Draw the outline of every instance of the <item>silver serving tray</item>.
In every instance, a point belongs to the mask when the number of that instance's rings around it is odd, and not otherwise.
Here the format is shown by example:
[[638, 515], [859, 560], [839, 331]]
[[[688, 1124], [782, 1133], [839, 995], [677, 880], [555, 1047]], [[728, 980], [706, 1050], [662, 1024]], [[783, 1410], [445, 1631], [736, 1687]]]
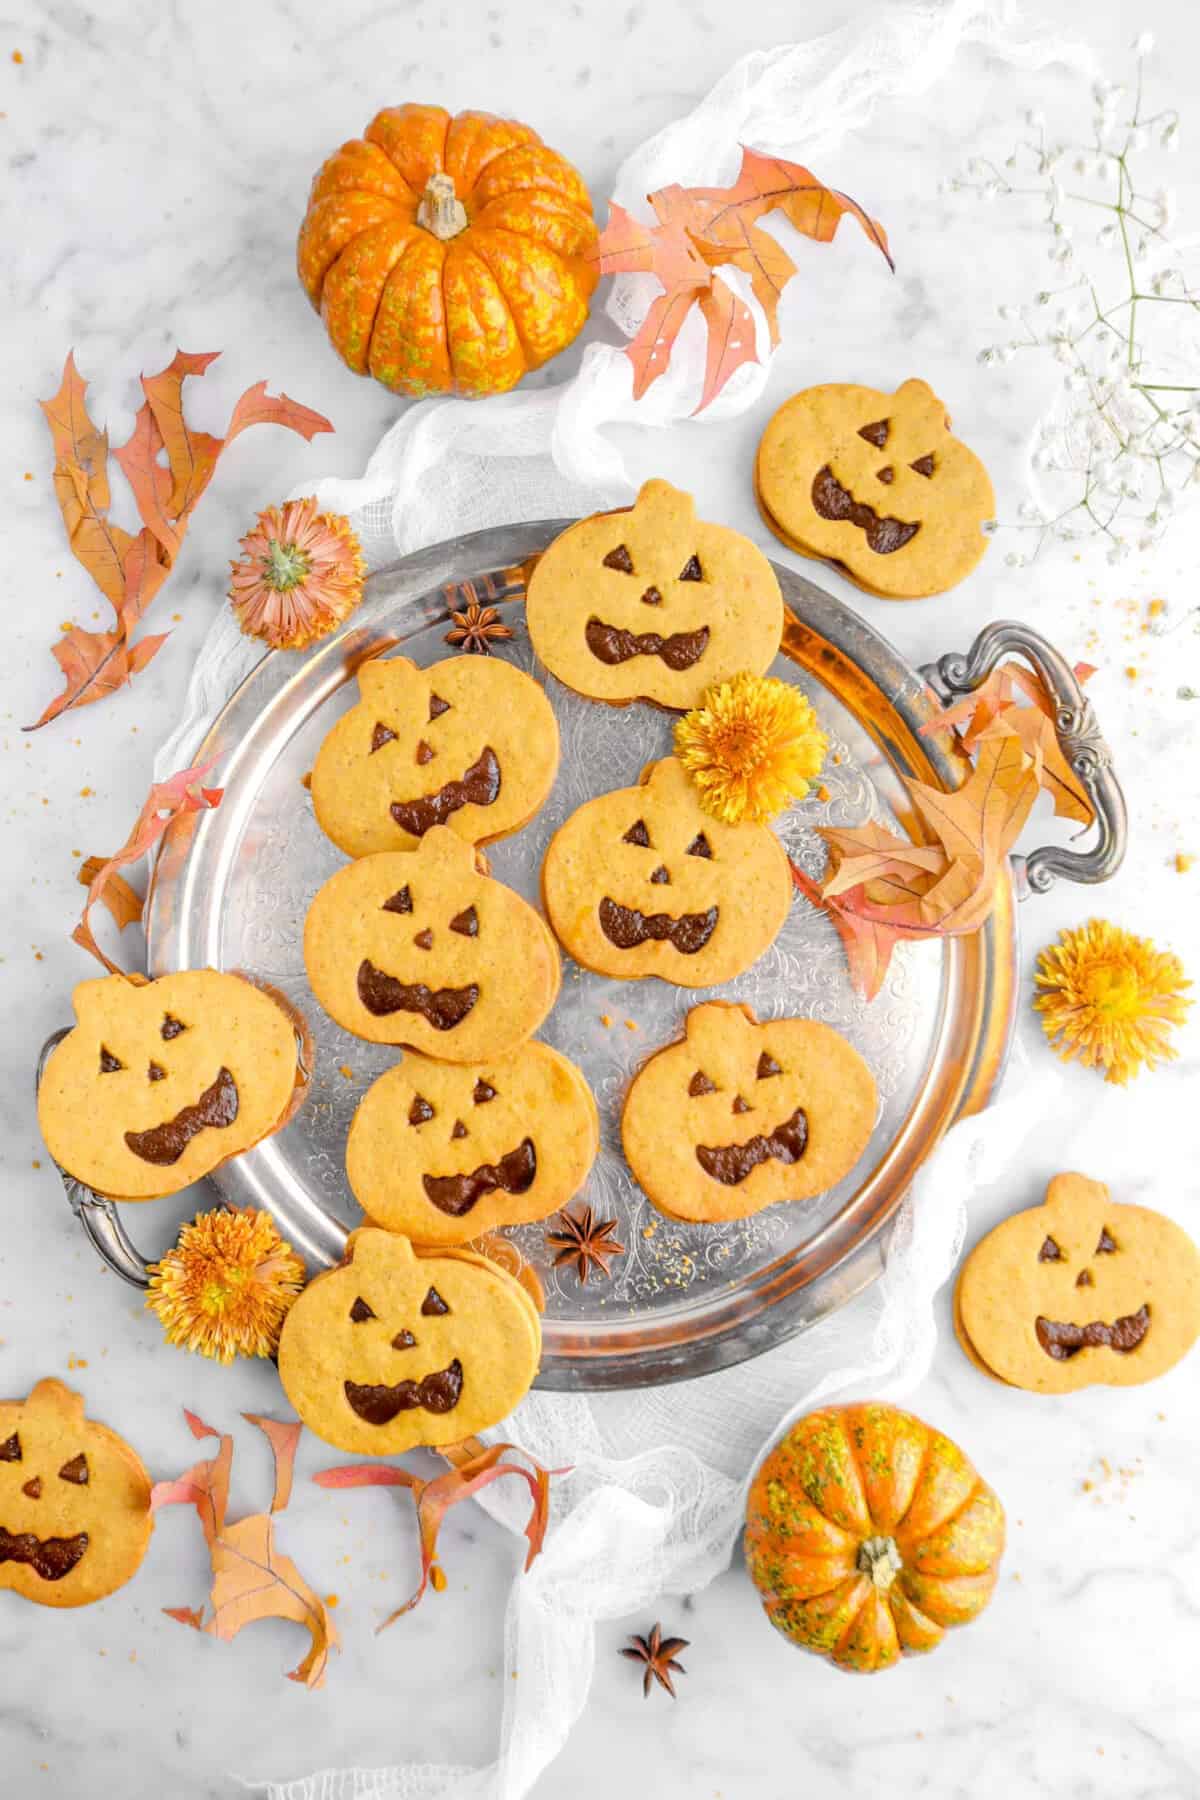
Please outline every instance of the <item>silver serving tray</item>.
[[[974, 688], [1005, 654], [1023, 655], [1041, 671], [1059, 701], [1059, 736], [1095, 803], [1099, 830], [1090, 852], [1047, 847], [1004, 868], [989, 923], [972, 937], [899, 946], [884, 992], [869, 1006], [851, 991], [843, 952], [829, 920], [799, 897], [777, 942], [744, 977], [717, 990], [683, 991], [654, 980], [621, 984], [565, 963], [561, 996], [540, 1034], [582, 1066], [601, 1108], [602, 1150], [581, 1199], [615, 1220], [625, 1250], [606, 1284], [552, 1268], [540, 1224], [509, 1233], [545, 1285], [544, 1353], [538, 1386], [559, 1389], [623, 1388], [697, 1375], [763, 1352], [838, 1307], [881, 1273], [888, 1224], [921, 1163], [956, 1116], [985, 1104], [1004, 1064], [1014, 1017], [1018, 895], [1064, 876], [1094, 882], [1114, 871], [1124, 850], [1124, 807], [1087, 702], [1059, 654], [1022, 626], [990, 625], [966, 656], [948, 656], [918, 673], [848, 607], [787, 567], [774, 565], [791, 615], [773, 672], [807, 692], [831, 740], [822, 789], [776, 824], [791, 857], [815, 877], [825, 862], [815, 825], [909, 818], [902, 775], [958, 786], [969, 765], [953, 744], [917, 735], [942, 698]], [[356, 697], [354, 670], [384, 645], [425, 664], [454, 653], [444, 642], [449, 606], [465, 604], [467, 584], [516, 631], [496, 652], [542, 680], [561, 724], [563, 758], [555, 788], [537, 819], [488, 852], [495, 874], [537, 904], [542, 853], [555, 828], [587, 797], [634, 782], [644, 764], [669, 751], [673, 717], [647, 705], [613, 709], [575, 696], [537, 665], [523, 626], [524, 582], [531, 562], [568, 522], [559, 519], [477, 532], [415, 554], [372, 576], [352, 626], [305, 658], [268, 654], [226, 704], [197, 753], [226, 791], [220, 808], [181, 820], [163, 842], [146, 910], [150, 974], [203, 966], [241, 971], [271, 985], [307, 1017], [316, 1044], [311, 1083], [301, 1111], [279, 1134], [218, 1170], [212, 1181], [229, 1204], [264, 1206], [313, 1268], [336, 1262], [360, 1213], [344, 1178], [344, 1143], [353, 1111], [369, 1084], [402, 1053], [351, 1038], [325, 1016], [307, 988], [301, 946], [304, 916], [315, 890], [344, 859], [317, 827], [303, 779], [327, 730]], [[748, 1001], [761, 1017], [802, 1014], [835, 1024], [864, 1054], [878, 1082], [881, 1110], [867, 1151], [851, 1177], [823, 1196], [721, 1226], [682, 1225], [657, 1214], [633, 1181], [620, 1153], [619, 1114], [627, 1082], [646, 1055], [680, 1035], [687, 1009], [712, 993]], [[145, 1281], [145, 1268], [112, 1204], [68, 1181], [68, 1191], [102, 1256], [128, 1280]]]

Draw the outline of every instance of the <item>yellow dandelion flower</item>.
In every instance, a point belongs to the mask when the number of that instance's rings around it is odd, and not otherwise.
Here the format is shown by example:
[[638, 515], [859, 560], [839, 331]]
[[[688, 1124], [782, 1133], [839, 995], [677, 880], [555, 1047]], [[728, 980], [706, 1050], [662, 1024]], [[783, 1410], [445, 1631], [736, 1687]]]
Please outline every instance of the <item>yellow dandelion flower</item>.
[[826, 755], [827, 739], [806, 696], [787, 681], [740, 672], [730, 680], [714, 684], [703, 694], [700, 706], [687, 713], [675, 726], [675, 753], [692, 778], [704, 810], [727, 823], [765, 823], [806, 794]]
[[1182, 1023], [1191, 1002], [1182, 995], [1190, 984], [1176, 955], [1158, 951], [1152, 942], [1103, 920], [1092, 920], [1083, 926], [1061, 932], [1058, 942], [1039, 953], [1035, 978], [1038, 993], [1034, 1003], [1051, 1046], [1065, 1062], [1077, 1058], [1087, 1067], [1103, 1069], [1108, 1082], [1122, 1085], [1144, 1068], [1177, 1056], [1168, 1039], [1171, 1028]]
[[183, 1227], [177, 1245], [152, 1268], [146, 1306], [161, 1320], [168, 1341], [227, 1364], [239, 1355], [269, 1357], [275, 1354], [284, 1318], [305, 1282], [304, 1264], [278, 1233], [268, 1213], [250, 1208], [205, 1212]]

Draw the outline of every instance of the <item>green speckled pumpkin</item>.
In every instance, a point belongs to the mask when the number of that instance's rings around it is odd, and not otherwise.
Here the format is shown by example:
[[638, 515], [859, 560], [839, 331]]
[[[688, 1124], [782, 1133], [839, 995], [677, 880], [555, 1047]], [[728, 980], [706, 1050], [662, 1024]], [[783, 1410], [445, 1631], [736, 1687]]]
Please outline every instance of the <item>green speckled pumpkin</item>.
[[942, 1640], [947, 1627], [971, 1622], [991, 1599], [1005, 1542], [1005, 1517], [999, 1501], [955, 1443], [913, 1416], [884, 1403], [824, 1408], [801, 1419], [767, 1455], [754, 1481], [747, 1506], [746, 1553], [748, 1566], [772, 1624], [789, 1640], [851, 1671], [871, 1672], [892, 1666], [902, 1655], [931, 1650]]

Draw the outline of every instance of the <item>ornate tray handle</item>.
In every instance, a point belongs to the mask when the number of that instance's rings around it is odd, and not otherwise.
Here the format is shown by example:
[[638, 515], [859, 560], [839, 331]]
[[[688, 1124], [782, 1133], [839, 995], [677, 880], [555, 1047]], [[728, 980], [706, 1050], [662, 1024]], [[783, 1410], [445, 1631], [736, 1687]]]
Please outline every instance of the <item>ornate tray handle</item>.
[[949, 653], [919, 671], [944, 703], [974, 691], [1005, 658], [1016, 654], [1034, 667], [1054, 701], [1056, 736], [1062, 753], [1090, 797], [1098, 833], [1095, 844], [1083, 852], [1045, 845], [1022, 857], [1012, 857], [1020, 893], [1048, 891], [1059, 876], [1081, 883], [1100, 883], [1113, 875], [1123, 861], [1128, 838], [1124, 795], [1111, 767], [1111, 752], [1100, 730], [1092, 705], [1065, 659], [1041, 635], [1019, 622], [1000, 620], [984, 627], [966, 654]]

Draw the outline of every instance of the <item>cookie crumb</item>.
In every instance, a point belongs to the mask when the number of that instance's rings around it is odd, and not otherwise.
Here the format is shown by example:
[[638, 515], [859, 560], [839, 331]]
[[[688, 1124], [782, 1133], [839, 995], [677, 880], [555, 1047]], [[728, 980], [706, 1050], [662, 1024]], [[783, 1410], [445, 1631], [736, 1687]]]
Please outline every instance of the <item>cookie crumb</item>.
[[310, 770], [300, 777], [300, 785], [307, 791], [311, 791], [312, 771]]
[[440, 1565], [434, 1563], [430, 1569], [430, 1581], [435, 1591], [440, 1592], [444, 1591], [447, 1585], [447, 1579]]
[[1195, 859], [1192, 854], [1177, 852], [1174, 859], [1174, 866], [1177, 873], [1186, 873], [1193, 865]]
[[624, 1025], [627, 1030], [634, 1032], [640, 1030], [637, 1022], [627, 1017], [624, 1021]]
[[343, 1064], [339, 1066], [339, 1072], [345, 1080], [349, 1080], [353, 1079], [353, 1070], [349, 1065]]
[[607, 1029], [611, 1027], [613, 1021], [610, 1015], [605, 1013], [599, 1016], [599, 1021], [603, 1027]]

